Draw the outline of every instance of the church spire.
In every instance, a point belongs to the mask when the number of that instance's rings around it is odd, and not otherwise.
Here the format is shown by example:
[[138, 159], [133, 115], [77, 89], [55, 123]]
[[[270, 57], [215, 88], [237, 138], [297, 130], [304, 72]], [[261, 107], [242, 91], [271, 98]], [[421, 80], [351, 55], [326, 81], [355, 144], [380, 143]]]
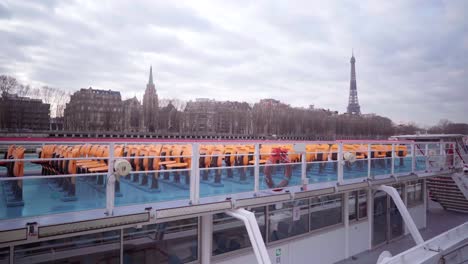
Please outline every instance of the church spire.
[[150, 73], [149, 80], [148, 84], [153, 85], [153, 81], [152, 68], [152, 64], [150, 67]]

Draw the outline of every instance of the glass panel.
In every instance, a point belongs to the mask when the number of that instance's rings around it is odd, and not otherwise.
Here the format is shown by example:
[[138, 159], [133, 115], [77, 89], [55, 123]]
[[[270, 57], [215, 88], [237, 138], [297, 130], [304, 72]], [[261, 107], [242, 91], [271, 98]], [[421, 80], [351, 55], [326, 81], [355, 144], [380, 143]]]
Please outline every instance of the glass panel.
[[395, 153], [394, 170], [395, 174], [409, 174], [412, 170], [412, 160], [411, 145], [396, 145], [395, 148]]
[[[1, 165], [6, 168], [1, 174], [7, 177], [0, 177], [0, 219], [36, 216], [54, 213], [60, 213], [101, 208], [105, 208], [105, 196], [103, 192], [106, 182], [104, 177], [94, 176], [72, 177], [41, 179], [31, 179], [30, 177], [54, 176], [68, 174], [77, 174], [81, 168], [91, 160], [65, 160], [65, 158], [78, 158], [82, 145], [47, 145], [43, 146], [33, 145], [14, 146], [10, 145], [3, 157], [10, 159], [36, 158], [34, 161], [24, 161], [6, 162]], [[103, 156], [91, 162], [98, 167], [106, 167], [106, 161]], [[106, 145], [100, 146], [101, 155], [107, 150]], [[97, 184], [90, 186], [84, 182], [93, 182]], [[53, 158], [61, 160], [39, 160]], [[89, 171], [82, 172], [93, 173]], [[38, 154], [32, 153], [37, 151]]]
[[296, 153], [293, 145], [270, 145], [262, 144], [260, 148], [260, 189], [280, 188], [285, 187], [301, 185], [301, 155]]
[[415, 206], [423, 203], [424, 201], [423, 197], [424, 199], [423, 193], [424, 195], [423, 188], [423, 181], [421, 180], [417, 180], [419, 181], [414, 181], [410, 182], [406, 185], [407, 193], [407, 203], [408, 207]]
[[373, 237], [372, 244], [375, 246], [387, 241], [387, 196], [383, 191], [378, 191], [374, 193], [373, 220]]
[[352, 191], [354, 192], [349, 193], [348, 200], [349, 221], [353, 220], [357, 219], [357, 204], [358, 206], [357, 199], [357, 191]]
[[310, 215], [311, 215], [310, 222], [310, 230], [314, 230], [333, 225], [337, 224], [342, 223], [342, 194], [338, 195], [331, 195], [311, 198], [311, 202]]
[[191, 145], [173, 144], [175, 145], [127, 145], [123, 150], [123, 155], [130, 163], [132, 167], [132, 171], [128, 176], [118, 178], [116, 182], [115, 202], [116, 206], [133, 204], [174, 200], [189, 199], [190, 195], [191, 161]]
[[395, 204], [393, 200], [394, 199], [390, 199], [390, 206], [389, 210], [390, 218], [390, 227], [389, 225], [390, 231], [390, 239], [393, 239], [403, 235], [404, 230], [403, 227], [403, 220], [400, 213]]
[[372, 145], [371, 148], [371, 176], [387, 175], [391, 174], [391, 163], [392, 149], [391, 145]]
[[359, 203], [358, 209], [359, 215], [359, 219], [362, 219], [367, 217], [367, 190], [360, 190], [359, 193], [358, 203]]
[[163, 223], [147, 225], [139, 229], [135, 228], [128, 228], [124, 230], [124, 252], [123, 263], [129, 264], [134, 263], [187, 263], [198, 259], [198, 218], [185, 219]]
[[343, 159], [344, 163], [343, 170], [344, 179], [349, 179], [365, 177], [367, 178], [368, 174], [368, 162], [367, 158], [368, 154], [368, 145], [352, 144], [343, 144]]
[[[213, 215], [213, 236], [212, 255], [214, 256], [252, 246], [247, 231], [243, 222], [237, 219], [223, 213]], [[263, 238], [265, 241], [265, 207], [257, 207], [250, 210], [254, 212]]]
[[86, 263], [109, 264], [120, 264], [120, 230], [84, 235], [34, 243], [25, 245], [15, 246], [14, 257], [16, 263]]
[[282, 164], [260, 165], [260, 189], [280, 188], [285, 187], [301, 185], [301, 164], [299, 161], [298, 163]]
[[1, 181], [0, 196], [3, 196], [0, 200], [0, 219], [10, 218], [27, 217], [41, 215], [47, 215], [53, 213], [60, 213], [93, 209], [105, 208], [105, 175], [99, 176], [91, 176], [69, 177], [46, 179], [28, 179], [27, 177], [17, 180]]
[[279, 203], [274, 205], [269, 205], [269, 240], [270, 242], [279, 240], [308, 232], [309, 220], [309, 213], [308, 209], [309, 205], [309, 199], [305, 199], [303, 200], [283, 203]]
[[306, 159], [307, 163], [306, 168], [306, 175], [310, 183], [326, 182], [331, 181], [337, 181], [337, 145], [325, 144], [312, 144], [306, 146]]
[[426, 144], [422, 144], [422, 143], [420, 144], [415, 144], [416, 167], [415, 170], [418, 171], [425, 171], [426, 169], [426, 160], [427, 162], [425, 151], [426, 153]]
[[200, 196], [202, 197], [253, 191], [254, 189], [254, 145], [202, 145], [200, 148], [200, 157], [199, 161], [200, 173]]
[[337, 162], [333, 161], [315, 161], [313, 162], [307, 163], [306, 168], [306, 175], [308, 179], [309, 177], [309, 183], [315, 183], [332, 181], [336, 181], [337, 179]]
[[0, 248], [0, 264], [9, 264], [9, 255], [10, 251], [9, 248]]

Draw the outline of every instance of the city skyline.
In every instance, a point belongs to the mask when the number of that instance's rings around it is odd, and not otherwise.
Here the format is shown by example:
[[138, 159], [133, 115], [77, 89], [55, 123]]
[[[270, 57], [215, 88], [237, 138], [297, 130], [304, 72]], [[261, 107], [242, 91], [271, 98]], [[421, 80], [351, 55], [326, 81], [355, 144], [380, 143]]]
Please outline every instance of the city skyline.
[[[467, 58], [461, 55], [468, 52], [467, 20], [462, 11], [467, 9], [464, 1], [430, 2], [420, 5], [402, 2], [384, 3], [322, 3], [320, 10], [310, 11], [304, 2], [293, 7], [272, 2], [249, 3], [201, 2], [192, 7], [189, 3], [141, 2], [137, 5], [117, 1], [110, 4], [62, 2], [48, 1], [39, 3], [7, 1], [0, 5], [0, 42], [6, 51], [0, 56], [0, 74], [12, 75], [22, 82], [66, 89], [71, 92], [84, 87], [121, 91], [124, 98], [143, 97], [149, 66], [153, 66], [155, 86], [160, 98], [178, 98], [186, 101], [200, 97], [253, 103], [263, 98], [274, 98], [294, 106], [326, 108], [346, 112], [349, 88], [349, 60], [352, 46], [358, 63], [359, 100], [363, 113], [374, 113], [389, 117], [397, 123], [414, 121], [419, 124], [432, 125], [443, 119], [466, 123], [468, 107], [463, 95], [467, 80]], [[427, 32], [428, 24], [433, 26], [431, 32]], [[120, 21], [112, 19], [117, 14]]]

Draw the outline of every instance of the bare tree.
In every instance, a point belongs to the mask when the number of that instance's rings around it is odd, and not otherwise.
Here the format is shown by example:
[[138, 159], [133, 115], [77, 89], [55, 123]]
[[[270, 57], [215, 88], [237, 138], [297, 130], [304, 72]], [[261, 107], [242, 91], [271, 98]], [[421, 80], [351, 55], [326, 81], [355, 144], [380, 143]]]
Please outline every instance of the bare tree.
[[0, 75], [0, 89], [1, 93], [14, 93], [16, 90], [18, 85], [18, 81], [13, 77], [5, 75]]

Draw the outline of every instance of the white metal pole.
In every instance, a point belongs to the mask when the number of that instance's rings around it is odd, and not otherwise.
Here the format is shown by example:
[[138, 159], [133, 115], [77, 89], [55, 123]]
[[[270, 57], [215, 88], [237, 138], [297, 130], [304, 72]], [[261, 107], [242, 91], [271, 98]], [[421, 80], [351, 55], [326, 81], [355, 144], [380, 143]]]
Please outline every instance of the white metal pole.
[[416, 154], [415, 143], [413, 143], [411, 144], [411, 148], [412, 164], [412, 171], [410, 172], [415, 173], [416, 167]]
[[255, 144], [254, 157], [254, 191], [256, 194], [259, 190], [259, 178], [260, 174], [259, 161], [259, 155], [260, 153], [259, 148], [259, 144], [257, 143]]
[[338, 145], [337, 162], [338, 162], [337, 166], [338, 170], [338, 182], [339, 184], [343, 184], [344, 181], [343, 176], [343, 144], [341, 141]]
[[191, 166], [190, 187], [190, 200], [192, 204], [197, 204], [199, 203], [200, 181], [199, 160], [199, 152], [200, 148], [198, 143], [193, 143], [192, 146], [192, 157]]
[[[344, 195], [344, 214], [343, 219], [344, 217], [345, 236], [345, 246], [344, 244], [345, 252], [345, 258], [348, 258], [349, 256], [349, 194], [347, 191]], [[359, 200], [359, 197], [357, 197], [357, 200]], [[359, 192], [356, 193], [359, 195]], [[356, 210], [356, 214], [358, 213]]]
[[429, 153], [429, 145], [427, 142], [425, 145], [425, 151], [424, 156], [425, 154], [426, 171], [429, 171], [429, 161], [428, 157]]
[[368, 156], [367, 154], [368, 166], [368, 179], [371, 179], [371, 155], [372, 153], [371, 144], [368, 144], [368, 148], [367, 150]]
[[201, 255], [200, 260], [201, 258], [201, 264], [210, 264], [211, 262], [212, 248], [213, 226], [213, 218], [211, 214], [207, 215], [203, 215], [201, 218], [201, 226], [200, 230], [201, 238], [201, 243], [200, 247], [201, 251], [200, 250]]
[[304, 152], [303, 154], [302, 152], [301, 165], [301, 177], [302, 189], [303, 191], [307, 190], [307, 186], [309, 182], [307, 176], [307, 165], [306, 156], [306, 152]]
[[114, 144], [112, 141], [109, 145], [108, 169], [107, 175], [106, 192], [106, 211], [108, 216], [114, 215], [113, 214], [113, 212], [115, 200], [115, 177], [113, 172], [114, 160]]
[[370, 187], [367, 191], [367, 214], [369, 226], [368, 227], [369, 232], [368, 233], [368, 249], [371, 250], [372, 248], [373, 228], [373, 201], [373, 192], [371, 188]]

